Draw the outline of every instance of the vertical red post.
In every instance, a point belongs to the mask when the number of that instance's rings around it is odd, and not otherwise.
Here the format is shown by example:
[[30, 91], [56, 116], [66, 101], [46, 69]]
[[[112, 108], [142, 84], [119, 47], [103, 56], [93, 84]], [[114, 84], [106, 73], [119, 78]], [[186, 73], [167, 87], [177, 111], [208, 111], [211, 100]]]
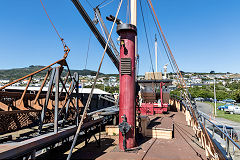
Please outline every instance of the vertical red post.
[[163, 82], [160, 82], [160, 95], [161, 103], [161, 107], [163, 107]]
[[[135, 38], [137, 34], [137, 31], [136, 26], [129, 24], [119, 24], [117, 27], [117, 33], [119, 34], [120, 38], [120, 60], [119, 71], [120, 81], [119, 114], [119, 123], [123, 122], [123, 115], [126, 115], [127, 121], [131, 128], [130, 129], [127, 133], [126, 136], [126, 148], [132, 148], [136, 146], [135, 137], [135, 120], [136, 116], [135, 109]], [[124, 138], [121, 132], [119, 132], [119, 146], [122, 151], [123, 149], [123, 140]]]

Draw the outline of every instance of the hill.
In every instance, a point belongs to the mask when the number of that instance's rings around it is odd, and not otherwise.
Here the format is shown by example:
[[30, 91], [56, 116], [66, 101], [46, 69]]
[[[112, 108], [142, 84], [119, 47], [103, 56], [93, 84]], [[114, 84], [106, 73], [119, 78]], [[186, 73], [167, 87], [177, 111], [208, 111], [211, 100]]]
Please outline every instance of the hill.
[[[10, 69], [0, 70], [0, 79], [12, 80], [17, 79], [29, 74], [38, 70], [46, 66], [44, 66], [36, 65], [38, 66], [31, 65], [31, 66], [23, 68], [18, 68]], [[85, 69], [83, 70], [71, 70], [71, 74], [73, 74], [75, 72], [79, 73], [79, 75], [90, 75], [94, 76], [96, 73], [96, 71], [94, 71]], [[45, 76], [47, 71], [48, 70], [46, 70], [36, 74], [39, 76]], [[64, 68], [63, 75], [66, 75], [67, 71]], [[99, 74], [103, 75], [105, 74], [101, 73]]]

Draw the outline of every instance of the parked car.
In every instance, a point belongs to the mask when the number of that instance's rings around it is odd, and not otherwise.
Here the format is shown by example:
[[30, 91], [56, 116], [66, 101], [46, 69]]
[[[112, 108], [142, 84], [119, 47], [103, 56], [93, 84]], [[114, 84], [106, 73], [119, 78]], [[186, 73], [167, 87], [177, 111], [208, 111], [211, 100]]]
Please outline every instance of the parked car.
[[240, 107], [238, 106], [236, 106], [233, 111], [234, 114], [240, 114]]
[[223, 105], [218, 107], [218, 111], [219, 110], [225, 111], [224, 110], [229, 108], [227, 107], [234, 104], [228, 104], [230, 103]]
[[215, 101], [211, 98], [204, 98], [204, 101], [213, 102]]
[[234, 109], [237, 107], [238, 109], [238, 106], [234, 105], [229, 105], [225, 110], [224, 108], [225, 113], [228, 113], [233, 114], [234, 113]]
[[200, 97], [194, 98], [195, 101], [202, 101], [200, 102], [204, 101], [204, 98]]
[[237, 101], [235, 100], [230, 99], [227, 99], [223, 100], [223, 102], [228, 103], [235, 103]]
[[227, 105], [223, 105], [221, 106], [217, 106], [219, 107], [216, 109], [221, 110], [223, 111], [226, 107], [227, 109]]

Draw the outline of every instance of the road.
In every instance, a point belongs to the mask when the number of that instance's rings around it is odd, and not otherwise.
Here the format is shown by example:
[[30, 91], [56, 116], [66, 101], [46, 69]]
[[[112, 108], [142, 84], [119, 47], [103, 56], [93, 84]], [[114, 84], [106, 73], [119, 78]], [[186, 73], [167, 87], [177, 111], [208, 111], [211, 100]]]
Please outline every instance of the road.
[[[212, 121], [215, 122], [213, 121], [220, 122], [220, 123], [228, 126], [232, 126], [236, 131], [237, 132], [239, 137], [240, 137], [240, 123], [238, 122], [231, 121], [223, 118], [217, 117], [215, 119], [213, 118]], [[214, 114], [213, 109], [213, 107], [209, 104], [201, 102], [197, 102], [196, 105], [197, 103], [198, 110], [199, 110], [212, 117], [213, 117], [213, 112]]]
[[199, 110], [204, 113], [210, 116], [213, 116], [213, 107], [210, 105], [206, 103], [200, 102], [196, 102], [198, 109]]
[[[238, 135], [239, 138], [240, 136], [240, 123], [228, 120], [223, 118], [218, 118], [220, 117], [212, 118], [214, 117], [213, 115], [214, 111], [213, 113], [214, 106], [213, 108], [210, 104], [200, 102], [196, 102], [196, 103], [198, 110], [206, 114], [210, 117], [211, 117], [211, 121], [215, 123], [215, 124], [219, 124], [223, 125], [232, 126], [235, 130]], [[235, 150], [235, 154], [232, 158], [234, 159], [232, 160], [239, 160], [240, 158], [240, 152], [239, 150]], [[220, 136], [215, 136], [215, 139], [223, 145], [221, 146], [226, 146], [226, 142], [222, 140]], [[233, 150], [230, 144], [230, 150], [229, 148], [231, 155]], [[240, 145], [240, 144], [238, 141], [237, 143]]]

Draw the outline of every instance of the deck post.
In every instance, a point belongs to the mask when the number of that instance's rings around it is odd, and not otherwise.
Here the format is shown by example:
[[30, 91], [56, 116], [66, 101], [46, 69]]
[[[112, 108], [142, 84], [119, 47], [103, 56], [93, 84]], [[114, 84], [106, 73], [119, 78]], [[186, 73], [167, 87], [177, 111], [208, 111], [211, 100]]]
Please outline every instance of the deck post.
[[55, 85], [55, 101], [54, 116], [54, 133], [57, 133], [58, 131], [58, 115], [59, 99], [59, 69], [57, 66], [55, 76], [55, 82], [56, 80]]

